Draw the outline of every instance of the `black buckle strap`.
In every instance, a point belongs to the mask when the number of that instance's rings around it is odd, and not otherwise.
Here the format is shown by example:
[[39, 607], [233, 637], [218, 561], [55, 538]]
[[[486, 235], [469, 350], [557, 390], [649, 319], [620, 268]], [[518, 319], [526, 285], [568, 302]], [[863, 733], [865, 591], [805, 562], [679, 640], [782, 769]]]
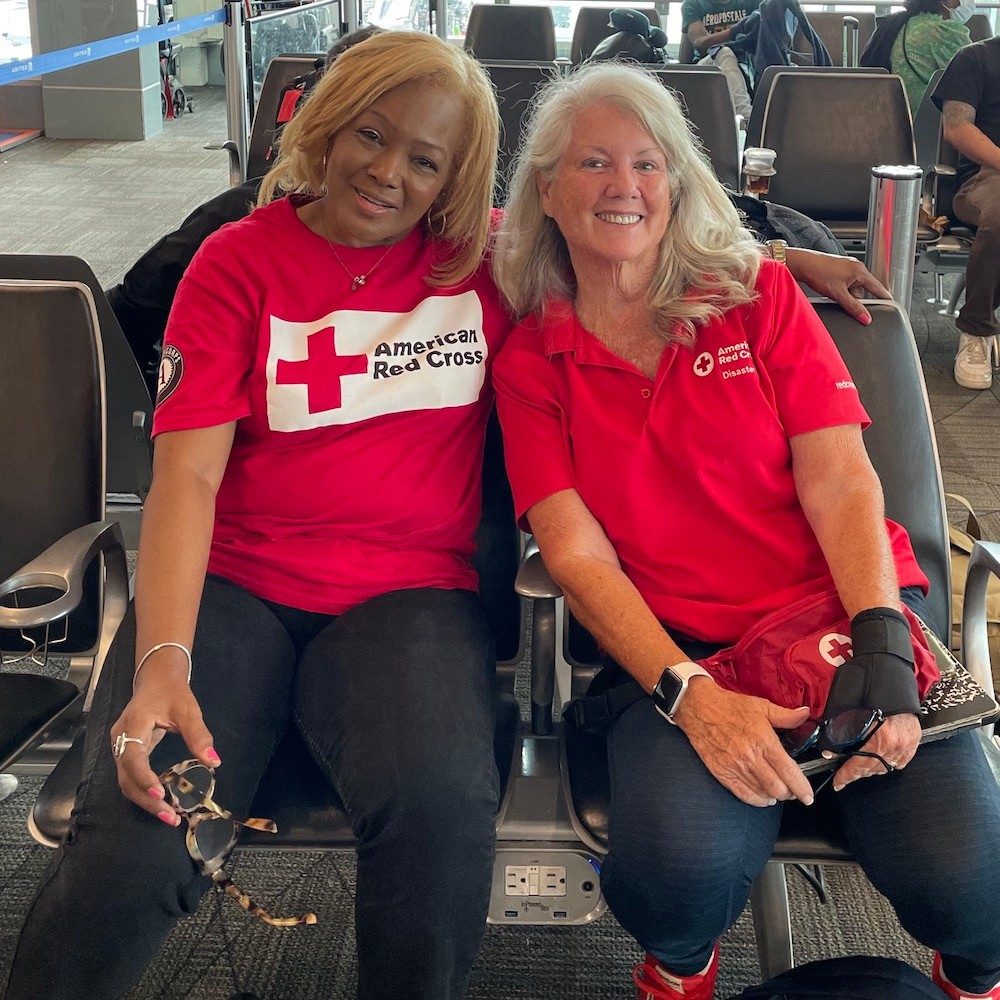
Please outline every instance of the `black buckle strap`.
[[628, 680], [596, 695], [587, 695], [574, 699], [565, 706], [563, 717], [566, 723], [581, 731], [603, 732], [631, 705], [648, 695], [635, 680]]

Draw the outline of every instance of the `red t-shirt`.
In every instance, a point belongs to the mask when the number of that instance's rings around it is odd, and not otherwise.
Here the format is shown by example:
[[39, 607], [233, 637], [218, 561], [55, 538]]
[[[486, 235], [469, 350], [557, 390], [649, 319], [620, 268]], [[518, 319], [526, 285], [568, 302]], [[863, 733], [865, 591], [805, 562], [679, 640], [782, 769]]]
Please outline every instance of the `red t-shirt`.
[[[699, 328], [695, 347], [667, 346], [654, 381], [617, 356], [581, 326], [569, 304], [559, 304], [539, 320], [531, 317], [516, 328], [498, 359], [494, 374], [508, 466], [518, 517], [555, 492], [574, 487], [613, 543], [624, 571], [665, 626], [706, 641], [732, 644], [762, 617], [795, 600], [833, 588], [828, 566], [799, 502], [792, 473], [789, 437], [830, 426], [869, 423], [853, 381], [821, 321], [784, 267], [765, 260], [757, 284], [759, 299]], [[928, 586], [902, 527], [887, 520], [901, 586]]]
[[[214, 233], [198, 251], [179, 287], [166, 332], [153, 434], [237, 422], [232, 451], [217, 498], [215, 524], [208, 569], [264, 598], [309, 611], [337, 614], [367, 599], [392, 590], [420, 587], [476, 589], [477, 577], [471, 563], [480, 509], [482, 448], [491, 398], [489, 365], [511, 324], [485, 263], [464, 285], [441, 289], [426, 285], [436, 251], [419, 228], [391, 248], [337, 248], [343, 267], [329, 244], [298, 220], [294, 199], [281, 199]], [[346, 269], [368, 280], [354, 292]]]

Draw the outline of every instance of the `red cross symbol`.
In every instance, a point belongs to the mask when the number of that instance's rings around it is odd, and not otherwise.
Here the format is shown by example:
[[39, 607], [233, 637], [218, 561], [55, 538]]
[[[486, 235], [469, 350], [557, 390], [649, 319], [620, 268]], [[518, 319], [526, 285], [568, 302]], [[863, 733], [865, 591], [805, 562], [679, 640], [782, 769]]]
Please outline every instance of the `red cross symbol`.
[[852, 655], [852, 645], [848, 642], [843, 642], [834, 637], [830, 639], [829, 645], [827, 651], [830, 658], [834, 659], [841, 657], [845, 660], [850, 659]]
[[712, 368], [713, 364], [711, 357], [706, 354], [700, 357], [696, 365], [696, 367], [699, 372], [706, 373]]
[[340, 356], [336, 352], [333, 327], [329, 327], [308, 336], [308, 359], [298, 361], [278, 360], [276, 378], [277, 384], [306, 384], [308, 394], [308, 411], [313, 413], [337, 409], [342, 406], [341, 378], [346, 375], [366, 373], [368, 369], [368, 356], [361, 354]]

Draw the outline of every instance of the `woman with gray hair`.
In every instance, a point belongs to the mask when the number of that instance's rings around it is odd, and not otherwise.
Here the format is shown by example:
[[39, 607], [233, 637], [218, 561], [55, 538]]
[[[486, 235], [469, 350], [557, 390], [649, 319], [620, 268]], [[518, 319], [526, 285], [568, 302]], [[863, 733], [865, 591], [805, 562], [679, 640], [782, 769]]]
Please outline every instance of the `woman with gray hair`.
[[[608, 660], [602, 683], [624, 685], [607, 736], [612, 798], [603, 890], [613, 912], [648, 953], [633, 972], [639, 998], [711, 998], [718, 966], [717, 940], [736, 920], [773, 848], [785, 799], [811, 804], [815, 793], [775, 731], [798, 730], [845, 757], [833, 774], [836, 808], [855, 856], [914, 936], [936, 951], [934, 978], [948, 996], [1000, 996], [1000, 874], [992, 848], [1000, 834], [1000, 798], [974, 734], [919, 746], [919, 702], [939, 674], [916, 619], [929, 588], [903, 527], [885, 519], [882, 492], [860, 438], [868, 421], [852, 379], [823, 326], [783, 264], [762, 258], [716, 179], [671, 94], [639, 68], [602, 64], [551, 85], [538, 102], [516, 167], [494, 262], [498, 283], [522, 320], [497, 358], [494, 375], [515, 504], [574, 613], [597, 639]], [[774, 640], [777, 655], [732, 645], [751, 632]], [[841, 639], [842, 655], [820, 658], [822, 638]]]

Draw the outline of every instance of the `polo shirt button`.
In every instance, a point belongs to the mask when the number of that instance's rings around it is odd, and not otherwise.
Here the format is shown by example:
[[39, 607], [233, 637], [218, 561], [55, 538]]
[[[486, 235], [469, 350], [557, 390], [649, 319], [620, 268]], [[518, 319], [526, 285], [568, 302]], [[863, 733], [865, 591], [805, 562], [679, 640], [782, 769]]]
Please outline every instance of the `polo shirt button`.
[[651, 397], [651, 390], [647, 388], [643, 388], [641, 391], [642, 398], [647, 399]]

